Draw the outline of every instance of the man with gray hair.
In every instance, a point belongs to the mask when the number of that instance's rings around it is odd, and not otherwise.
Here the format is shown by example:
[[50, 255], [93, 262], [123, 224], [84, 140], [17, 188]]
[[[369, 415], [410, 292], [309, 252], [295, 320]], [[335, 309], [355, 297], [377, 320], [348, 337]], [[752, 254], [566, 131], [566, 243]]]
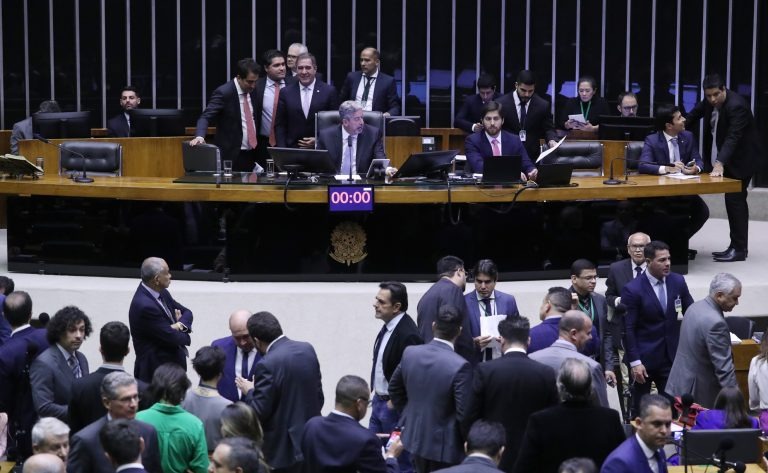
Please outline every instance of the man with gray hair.
[[66, 463], [69, 450], [69, 435], [70, 429], [65, 423], [54, 417], [42, 417], [34, 425], [31, 432], [32, 446], [34, 454], [47, 453], [55, 455]]
[[692, 304], [685, 313], [681, 327], [678, 347], [666, 387], [666, 392], [673, 396], [680, 396], [689, 392], [698, 404], [706, 408], [713, 408], [715, 399], [722, 387], [737, 386], [731, 346], [730, 332], [724, 316], [724, 312], [730, 312], [738, 303], [742, 290], [741, 282], [730, 273], [720, 273], [715, 275], [710, 284], [709, 295], [705, 298]]
[[130, 421], [136, 428], [143, 441], [144, 447], [141, 453], [142, 463], [147, 470], [152, 472], [161, 471], [159, 447], [157, 433], [153, 426], [135, 419], [139, 403], [139, 393], [136, 378], [123, 371], [115, 371], [105, 376], [101, 384], [101, 401], [107, 410], [107, 414], [82, 429], [71, 437], [71, 448], [68, 459], [67, 470], [72, 473], [86, 472], [101, 473], [112, 473], [116, 470], [105, 455], [99, 436], [100, 431], [110, 420], [123, 419]]
[[134, 377], [150, 384], [155, 369], [164, 363], [173, 362], [186, 369], [187, 347], [191, 342], [190, 334], [192, 330], [193, 315], [191, 311], [173, 299], [168, 289], [172, 277], [167, 264], [162, 258], [148, 257], [141, 265], [141, 281], [134, 295], [129, 310], [129, 321], [136, 358], [134, 369]]
[[22, 473], [65, 473], [65, 463], [60, 458], [55, 455], [47, 453], [41, 453], [30, 456], [24, 463]]
[[[33, 127], [32, 118], [31, 116], [13, 124], [10, 140], [10, 146], [11, 154], [15, 155], [19, 155], [19, 140], [33, 139]], [[59, 105], [55, 100], [47, 100], [42, 102], [39, 107], [38, 113], [54, 113], [61, 112]]]
[[346, 175], [350, 174], [361, 174], [365, 175], [373, 159], [385, 159], [382, 131], [375, 127], [365, 124], [363, 118], [363, 109], [356, 101], [348, 100], [340, 104], [339, 111], [341, 119], [341, 125], [327, 128], [319, 131], [317, 142], [317, 149], [327, 149], [335, 163], [338, 174]]
[[305, 54], [309, 52], [307, 46], [301, 43], [293, 43], [287, 48], [286, 60], [286, 64], [288, 72], [291, 76], [298, 76], [297, 65], [297, 60], [300, 55]]

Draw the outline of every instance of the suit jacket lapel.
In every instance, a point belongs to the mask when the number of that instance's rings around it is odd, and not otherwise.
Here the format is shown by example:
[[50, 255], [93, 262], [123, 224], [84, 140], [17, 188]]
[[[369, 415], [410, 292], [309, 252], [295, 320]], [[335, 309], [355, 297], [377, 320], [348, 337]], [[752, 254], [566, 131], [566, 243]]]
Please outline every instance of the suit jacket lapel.
[[342, 128], [340, 124], [336, 128], [333, 134], [333, 138], [331, 142], [326, 144], [335, 162], [336, 169], [340, 169], [343, 159], [343, 153], [347, 151], [345, 146], [342, 147], [342, 142], [341, 144], [342, 136]]
[[356, 156], [356, 162], [357, 170], [358, 174], [363, 174], [367, 172], [367, 169], [361, 169], [361, 164], [365, 160], [366, 156], [369, 152], [368, 150], [372, 148], [372, 143], [373, 137], [371, 136], [370, 129], [365, 125], [362, 133], [358, 135], [357, 141]]

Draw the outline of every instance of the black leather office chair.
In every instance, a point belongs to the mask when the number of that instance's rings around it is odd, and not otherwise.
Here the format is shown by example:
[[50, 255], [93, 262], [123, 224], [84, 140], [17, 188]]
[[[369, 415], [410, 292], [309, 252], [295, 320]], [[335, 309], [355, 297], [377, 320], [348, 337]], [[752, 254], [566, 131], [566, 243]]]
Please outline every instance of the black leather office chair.
[[639, 141], [629, 141], [625, 146], [625, 154], [624, 158], [628, 160], [625, 164], [626, 168], [630, 170], [638, 170], [638, 164], [642, 151], [645, 142]]
[[[337, 126], [342, 122], [338, 111], [322, 111], [316, 113], [315, 128], [315, 137], [319, 137], [319, 131], [331, 126]], [[373, 112], [365, 111], [363, 117], [365, 123], [370, 126], [373, 126], [380, 129], [383, 137], [386, 136], [386, 121], [382, 112]]]
[[86, 157], [85, 164], [85, 169], [90, 173], [101, 175], [122, 176], [122, 147], [119, 143], [115, 143], [98, 141], [72, 141], [62, 143], [61, 146], [59, 165], [59, 174], [71, 171], [79, 171], [83, 169], [83, 159], [78, 155], [67, 151], [71, 150]]
[[402, 117], [394, 116], [396, 117], [391, 117], [386, 120], [387, 136], [420, 136], [420, 126], [416, 119], [409, 117]]
[[543, 164], [567, 163], [573, 164], [574, 167], [573, 176], [599, 176], [603, 175], [603, 144], [597, 141], [574, 141], [570, 142], [566, 141], [561, 144], [553, 153], [543, 159]]
[[751, 338], [754, 330], [754, 323], [750, 318], [739, 316], [729, 316], [725, 318], [730, 331], [742, 340]]

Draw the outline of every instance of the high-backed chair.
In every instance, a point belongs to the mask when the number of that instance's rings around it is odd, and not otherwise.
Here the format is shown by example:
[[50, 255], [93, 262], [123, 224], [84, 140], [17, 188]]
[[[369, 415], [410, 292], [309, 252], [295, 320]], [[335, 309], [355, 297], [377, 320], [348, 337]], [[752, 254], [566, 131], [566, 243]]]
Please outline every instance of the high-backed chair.
[[733, 333], [742, 340], [751, 338], [754, 330], [754, 321], [746, 317], [740, 316], [729, 316], [725, 318], [729, 331]]
[[603, 175], [603, 145], [598, 141], [566, 141], [561, 144], [553, 153], [543, 159], [543, 164], [568, 163], [573, 164], [574, 167], [573, 176], [599, 176]]
[[[319, 137], [319, 131], [331, 126], [338, 126], [341, 122], [339, 111], [321, 111], [316, 113], [315, 128], [315, 137]], [[382, 137], [386, 136], [386, 121], [382, 112], [365, 111], [363, 113], [363, 117], [365, 124], [381, 129]]]
[[625, 146], [625, 156], [624, 156], [627, 161], [625, 164], [626, 168], [630, 170], [638, 170], [638, 163], [642, 153], [644, 142], [640, 141], [629, 141]]
[[62, 143], [60, 152], [59, 169], [60, 174], [70, 171], [79, 171], [83, 169], [83, 160], [80, 155], [86, 156], [85, 169], [90, 173], [101, 175], [122, 176], [122, 147], [119, 143], [115, 143], [98, 141], [71, 141]]
[[418, 121], [412, 117], [400, 116], [395, 116], [387, 119], [386, 124], [387, 132], [388, 136], [420, 136], [420, 127]]

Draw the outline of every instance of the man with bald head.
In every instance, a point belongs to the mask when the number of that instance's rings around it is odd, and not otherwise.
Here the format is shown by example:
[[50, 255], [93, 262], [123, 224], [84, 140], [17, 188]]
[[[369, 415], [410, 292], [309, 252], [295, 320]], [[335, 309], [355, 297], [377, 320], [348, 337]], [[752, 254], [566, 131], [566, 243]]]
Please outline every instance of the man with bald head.
[[394, 78], [380, 71], [380, 53], [376, 48], [366, 47], [360, 52], [360, 71], [353, 71], [348, 74], [341, 88], [338, 100], [342, 102], [349, 100], [355, 101], [366, 111], [375, 111], [382, 112], [385, 116], [400, 115], [400, 103]]
[[39, 453], [41, 454], [36, 454], [30, 457], [24, 462], [23, 473], [65, 473], [65, 464], [58, 456], [48, 453]]
[[172, 362], [186, 369], [187, 347], [191, 342], [190, 334], [192, 330], [193, 315], [191, 311], [173, 299], [168, 289], [172, 277], [167, 264], [162, 258], [150, 257], [143, 261], [141, 268], [141, 281], [135, 293], [129, 309], [129, 321], [136, 358], [134, 372], [135, 378], [150, 383], [156, 368], [165, 363]]
[[609, 407], [607, 395], [606, 378], [607, 374], [598, 362], [578, 352], [592, 339], [592, 321], [585, 313], [579, 310], [568, 310], [561, 318], [558, 325], [559, 333], [559, 338], [549, 347], [531, 354], [529, 358], [550, 367], [558, 372], [565, 359], [574, 358], [584, 361], [589, 367], [592, 378], [593, 393], [601, 406]]
[[252, 313], [245, 309], [237, 309], [229, 316], [229, 328], [231, 336], [214, 340], [210, 345], [221, 348], [224, 352], [226, 359], [222, 378], [218, 382], [217, 388], [220, 395], [233, 402], [240, 401], [241, 394], [236, 385], [235, 381], [237, 377], [252, 379], [256, 363], [260, 360], [261, 356], [256, 349], [247, 328], [247, 322]]

